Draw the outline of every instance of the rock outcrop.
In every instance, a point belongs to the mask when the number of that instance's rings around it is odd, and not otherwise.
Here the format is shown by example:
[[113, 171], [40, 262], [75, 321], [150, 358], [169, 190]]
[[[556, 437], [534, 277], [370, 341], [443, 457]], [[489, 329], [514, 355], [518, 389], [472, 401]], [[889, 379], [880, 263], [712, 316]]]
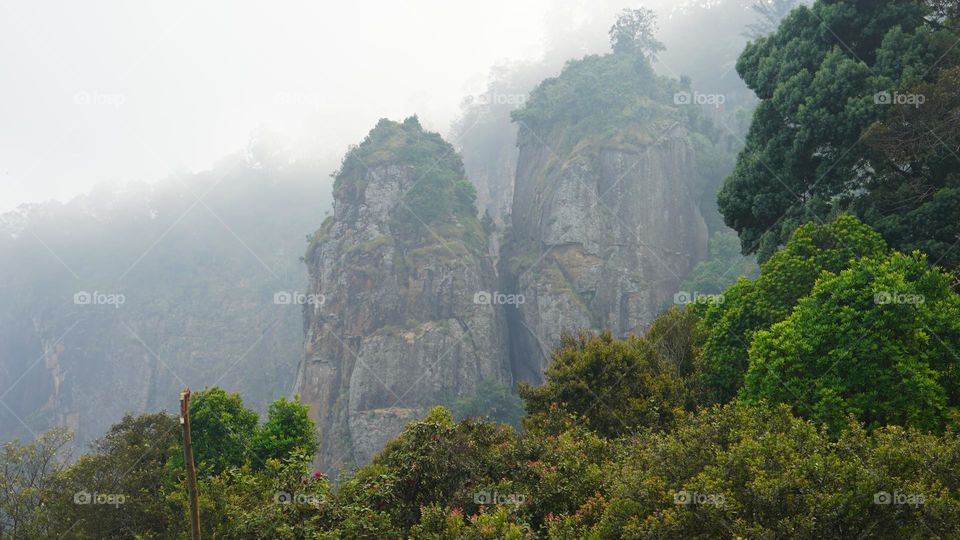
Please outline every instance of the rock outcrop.
[[[707, 254], [708, 231], [699, 207], [701, 187], [694, 148], [684, 115], [669, 101], [669, 83], [656, 79], [643, 60], [609, 54], [572, 63], [559, 78], [546, 81], [517, 118], [520, 125], [519, 152], [512, 213], [512, 234], [500, 265], [505, 287], [525, 300], [511, 316], [510, 333], [514, 375], [519, 379], [539, 382], [563, 330], [608, 329], [620, 336], [642, 331], [673, 297], [685, 275]], [[587, 92], [576, 85], [593, 83], [595, 79], [610, 87], [610, 95], [596, 95], [595, 104], [581, 99]]]
[[410, 420], [422, 415], [428, 407], [454, 397], [474, 394], [479, 383], [487, 379], [510, 385], [511, 377], [505, 354], [505, 320], [501, 309], [485, 296], [496, 288], [496, 275], [487, 251], [486, 235], [476, 216], [474, 188], [465, 180], [462, 162], [453, 149], [436, 134], [424, 132], [414, 116], [401, 124], [382, 119], [364, 142], [347, 153], [334, 188], [334, 213], [315, 235], [306, 258], [310, 279], [310, 292], [305, 310], [305, 354], [297, 377], [301, 396], [317, 423], [321, 445], [319, 464], [333, 473], [353, 463], [366, 463]]

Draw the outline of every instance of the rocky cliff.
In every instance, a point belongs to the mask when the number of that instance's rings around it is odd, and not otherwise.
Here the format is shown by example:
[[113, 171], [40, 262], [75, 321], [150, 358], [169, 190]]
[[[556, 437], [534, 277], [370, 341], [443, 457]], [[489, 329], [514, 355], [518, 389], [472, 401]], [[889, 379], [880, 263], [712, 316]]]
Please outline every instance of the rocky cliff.
[[336, 177], [333, 214], [316, 233], [305, 258], [310, 278], [308, 301], [305, 307], [305, 352], [298, 376], [298, 387], [318, 426], [321, 444], [320, 465], [333, 472], [353, 463], [365, 463], [410, 420], [423, 414], [428, 407], [454, 396], [472, 395], [483, 380], [512, 383], [505, 353], [505, 320], [502, 309], [487, 295], [496, 289], [496, 274], [487, 251], [487, 237], [476, 216], [475, 191], [465, 179], [463, 164], [453, 148], [434, 133], [425, 132], [414, 117], [398, 123], [382, 119], [363, 142], [349, 151]]
[[[559, 77], [545, 80], [514, 114], [519, 135], [515, 175], [500, 170], [514, 158], [492, 135], [479, 132], [459, 139], [471, 148], [475, 185], [489, 188], [495, 175], [499, 186], [484, 198], [493, 221], [505, 220], [503, 247], [491, 255], [496, 239], [477, 219], [475, 188], [465, 179], [463, 161], [438, 135], [424, 132], [414, 117], [400, 124], [384, 120], [346, 155], [334, 188], [334, 213], [315, 235], [306, 257], [312, 300], [305, 310], [305, 353], [297, 385], [318, 426], [322, 449], [318, 461], [331, 472], [369, 461], [405, 423], [453, 396], [471, 396], [485, 379], [507, 385], [516, 380], [539, 381], [562, 330], [610, 329], [620, 336], [641, 331], [671, 299], [694, 265], [707, 255], [708, 230], [700, 210], [704, 186], [696, 109], [674, 105], [674, 94], [685, 86], [656, 76], [642, 55], [613, 54], [587, 57], [569, 64]], [[512, 191], [512, 210], [498, 212], [490, 194]]]
[[505, 251], [501, 272], [505, 287], [523, 298], [523, 303], [511, 315], [511, 347], [515, 377], [538, 382], [563, 330], [608, 329], [620, 336], [641, 331], [674, 296], [682, 279], [707, 252], [708, 231], [699, 207], [702, 186], [689, 127], [690, 114], [673, 105], [674, 83], [656, 77], [643, 57], [610, 55], [587, 58], [570, 64], [558, 78], [546, 80], [532, 95], [529, 104], [515, 116], [520, 128], [518, 165], [514, 191], [511, 237]]

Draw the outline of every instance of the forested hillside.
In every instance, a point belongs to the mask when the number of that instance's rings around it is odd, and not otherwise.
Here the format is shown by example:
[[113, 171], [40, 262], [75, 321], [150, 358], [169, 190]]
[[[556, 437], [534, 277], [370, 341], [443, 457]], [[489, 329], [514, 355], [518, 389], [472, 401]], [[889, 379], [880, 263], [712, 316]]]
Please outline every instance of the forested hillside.
[[[317, 166], [252, 151], [204, 173], [118, 196], [81, 198], [66, 206], [40, 206], [6, 216], [0, 251], [28, 264], [0, 275], [0, 370], [25, 374], [0, 401], [28, 433], [0, 447], [0, 538], [564, 539], [960, 538], [960, 11], [954, 1], [763, 0], [749, 3], [684, 3], [674, 11], [703, 28], [712, 15], [751, 9], [741, 34], [709, 42], [671, 54], [659, 39], [653, 10], [625, 9], [611, 22], [608, 52], [580, 55], [534, 85], [531, 66], [490, 82], [491, 96], [524, 95], [518, 102], [468, 105], [450, 143], [415, 117], [379, 120], [362, 141], [348, 149], [332, 177], [333, 213], [325, 218]], [[181, 418], [163, 411], [158, 397], [187, 385], [178, 375], [201, 382]], [[70, 452], [73, 439], [90, 439], [90, 421], [104, 432], [85, 452]], [[269, 329], [302, 316], [304, 339]], [[733, 45], [741, 48], [733, 79], [721, 60]], [[698, 79], [663, 72], [671, 61], [701, 75]], [[191, 531], [191, 501], [199, 507], [199, 536]], [[113, 331], [84, 332], [91, 320]], [[24, 351], [36, 354], [35, 365], [23, 365]]]
[[[280, 399], [262, 426], [238, 397], [213, 388], [193, 398], [194, 442], [200, 469], [201, 516], [205, 536], [231, 538], [731, 538], [950, 537], [960, 530], [960, 441], [955, 430], [960, 406], [960, 296], [950, 288], [950, 276], [927, 263], [922, 254], [905, 255], [889, 249], [876, 232], [846, 214], [828, 225], [802, 225], [783, 249], [763, 265], [758, 280], [735, 283], [714, 304], [695, 304], [663, 313], [645, 334], [618, 341], [608, 333], [567, 335], [554, 353], [542, 387], [520, 386], [526, 413], [520, 430], [477, 416], [457, 422], [442, 406], [411, 423], [369, 463], [334, 483], [309, 465], [316, 443], [306, 407]], [[6, 445], [4, 456], [12, 497], [3, 509], [20, 536], [125, 537], [127, 528], [144, 537], [183, 537], [185, 501], [176, 419], [162, 414], [127, 418], [75, 465], [43, 467], [66, 438], [56, 431], [29, 445]]]

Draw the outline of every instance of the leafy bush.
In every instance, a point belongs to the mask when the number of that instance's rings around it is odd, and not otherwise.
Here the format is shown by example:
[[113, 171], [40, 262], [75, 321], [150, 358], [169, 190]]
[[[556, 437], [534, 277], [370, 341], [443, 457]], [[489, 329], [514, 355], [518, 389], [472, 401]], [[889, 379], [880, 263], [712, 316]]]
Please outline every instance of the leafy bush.
[[960, 419], [960, 361], [955, 353], [960, 349], [960, 297], [951, 290], [949, 276], [928, 266], [925, 257], [918, 254], [911, 256], [895, 253], [885, 258], [863, 258], [838, 274], [823, 273], [809, 296], [801, 299], [792, 313], [783, 321], [755, 334], [750, 351], [750, 363], [742, 394], [748, 401], [765, 400], [790, 404], [796, 413], [826, 424], [836, 433], [846, 426], [850, 414], [872, 428], [894, 424], [940, 431], [948, 421]]
[[524, 399], [529, 425], [543, 424], [552, 409], [558, 407], [581, 418], [591, 429], [604, 436], [614, 437], [630, 433], [641, 426], [666, 426], [672, 421], [677, 409], [685, 406], [686, 396], [684, 382], [675, 367], [661, 361], [649, 341], [634, 337], [616, 341], [608, 331], [598, 335], [564, 335], [545, 374], [545, 384], [535, 388], [526, 383], [520, 385], [520, 395]]
[[829, 224], [806, 224], [799, 228], [783, 248], [762, 265], [759, 277], [754, 282], [742, 278], [723, 292], [723, 301], [711, 305], [703, 310], [701, 326], [703, 337], [701, 355], [703, 363], [703, 381], [710, 394], [707, 398], [722, 403], [734, 398], [741, 386], [748, 363], [748, 351], [755, 332], [766, 329], [787, 317], [797, 302], [811, 291], [815, 282], [823, 271], [837, 272], [847, 267], [851, 261], [862, 257], [883, 255], [888, 248], [878, 234], [852, 216], [842, 215]]
[[765, 538], [837, 538], [841, 537], [912, 538], [950, 535], [960, 527], [960, 499], [956, 496], [960, 481], [960, 440], [953, 431], [941, 437], [892, 426], [870, 434], [857, 423], [851, 423], [837, 442], [809, 422], [793, 416], [788, 407], [754, 407], [732, 404], [683, 416], [670, 432], [644, 432], [626, 444], [623, 454], [609, 470], [610, 490], [591, 500], [575, 513], [555, 517], [549, 524], [551, 538], [709, 538], [720, 537]]
[[292, 402], [280, 397], [269, 406], [266, 422], [259, 428], [253, 441], [252, 453], [255, 457], [254, 466], [262, 466], [268, 459], [283, 459], [298, 452], [311, 457], [317, 452], [319, 445], [316, 436], [313, 423], [308, 416], [308, 407], [300, 403], [298, 398]]

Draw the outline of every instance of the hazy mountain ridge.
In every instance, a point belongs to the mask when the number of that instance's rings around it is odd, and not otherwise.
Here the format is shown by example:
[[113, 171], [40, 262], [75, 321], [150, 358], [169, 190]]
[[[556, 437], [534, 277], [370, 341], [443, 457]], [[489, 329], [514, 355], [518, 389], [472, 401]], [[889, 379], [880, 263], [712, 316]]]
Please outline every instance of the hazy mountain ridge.
[[[22, 401], [13, 411], [27, 426], [0, 407], [0, 438], [60, 424], [76, 429], [81, 444], [98, 435], [124, 411], [146, 411], [169, 407], [180, 386], [216, 383], [242, 392], [260, 412], [271, 398], [301, 386], [293, 379], [301, 354], [301, 329], [312, 322], [302, 320], [299, 304], [310, 301], [302, 266], [296, 262], [303, 252], [303, 235], [317, 226], [330, 199], [327, 175], [333, 164], [292, 162], [264, 141], [202, 173], [174, 176], [154, 186], [143, 183], [100, 187], [65, 204], [53, 202], [28, 205], [0, 217], [0, 248], [15, 264], [6, 272], [6, 309], [0, 367], [13, 385], [5, 402]], [[591, 34], [580, 40], [558, 40], [543, 60], [512, 66], [494, 74], [488, 92], [469, 103], [451, 138], [462, 150], [467, 178], [477, 186], [480, 218], [489, 211], [493, 227], [485, 226], [485, 254], [475, 292], [522, 292], [513, 282], [523, 271], [485, 269], [487, 255], [494, 267], [510, 247], [501, 245], [512, 235], [513, 210], [518, 156], [517, 127], [509, 113], [529, 104], [531, 90], [542, 80], [558, 78], [565, 60], [601, 46], [605, 36]], [[530, 339], [551, 343], [563, 328], [613, 326], [638, 329], [668, 298], [677, 280], [672, 277], [657, 285], [661, 290], [626, 317], [594, 314], [590, 308], [578, 319], [573, 308], [534, 338], [520, 324], [509, 339], [505, 331], [496, 330], [498, 342], [513, 344]], [[682, 187], [679, 199], [696, 198], [701, 210], [683, 211], [692, 224], [696, 255], [673, 270], [680, 278], [704, 252], [701, 219], [716, 231], [711, 180], [696, 180], [702, 185]], [[686, 179], [698, 175], [689, 165], [705, 168], [704, 142], [681, 128], [669, 131], [668, 144]], [[723, 61], [702, 63], [692, 68], [700, 88], [724, 88], [731, 110], [744, 86]], [[677, 60], [670, 50], [684, 45], [690, 24], [681, 18], [662, 21], [669, 48], [656, 72], [672, 76]], [[516, 377], [538, 379], [539, 371], [514, 358], [500, 361], [513, 376], [495, 377], [502, 383]], [[77, 293], [123, 296], [123, 305], [79, 305], [73, 302]], [[535, 284], [525, 284], [530, 303], [512, 313], [528, 312], [528, 326], [537, 326]], [[574, 136], [568, 128], [544, 153], [560, 152], [572, 160], [582, 155], [563, 148]], [[605, 161], [643, 170], [630, 154], [599, 150]], [[553, 245], [528, 251], [545, 255], [544, 267], [570, 249]], [[544, 208], [524, 199], [523, 211], [567, 214], [574, 206]], [[697, 13], [729, 12], [747, 21], [749, 13], [729, 3]], [[737, 49], [745, 38], [727, 36], [716, 57]], [[658, 97], [666, 111], [675, 108], [669, 91]], [[599, 174], [598, 185], [623, 184], [613, 181], [608, 172]], [[593, 232], [601, 236], [614, 229], [608, 222]], [[94, 389], [104, 385], [118, 390], [99, 396]], [[273, 302], [277, 293], [287, 293], [288, 305]], [[712, 167], [714, 175], [723, 176], [724, 164]], [[579, 282], [569, 290], [596, 288]], [[442, 389], [423, 401], [439, 400]], [[580, 292], [560, 296], [575, 300]], [[364, 456], [380, 443], [371, 443]]]
[[72, 429], [80, 446], [100, 435], [126, 412], [145, 412], [171, 408], [181, 387], [218, 384], [248, 394], [255, 408], [262, 411], [272, 398], [291, 391], [301, 340], [299, 306], [275, 302], [275, 295], [305, 290], [300, 263], [304, 230], [322, 214], [327, 199], [329, 163], [252, 162], [249, 155], [237, 155], [200, 174], [175, 176], [155, 184], [104, 185], [65, 204], [53, 202], [25, 206], [2, 217], [6, 234], [0, 237], [0, 252], [7, 263], [0, 268], [3, 323], [0, 327], [0, 369], [7, 384], [0, 414], [0, 438], [23, 437], [61, 424]]

